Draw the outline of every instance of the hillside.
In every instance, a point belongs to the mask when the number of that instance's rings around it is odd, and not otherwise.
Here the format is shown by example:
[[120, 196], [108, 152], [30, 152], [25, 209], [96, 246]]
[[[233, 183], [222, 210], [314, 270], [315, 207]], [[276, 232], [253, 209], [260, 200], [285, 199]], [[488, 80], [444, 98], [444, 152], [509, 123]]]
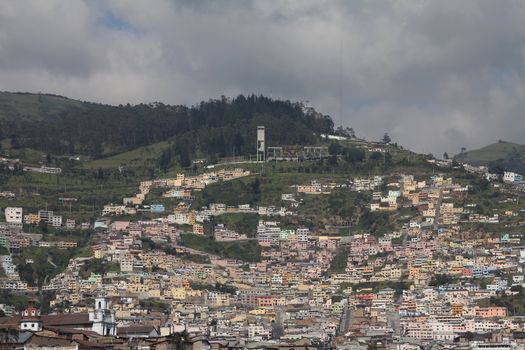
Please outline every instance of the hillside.
[[489, 145], [479, 149], [461, 153], [455, 156], [455, 159], [459, 162], [463, 162], [475, 165], [486, 165], [494, 168], [497, 167], [501, 167], [508, 170], [524, 173], [525, 171], [525, 145], [520, 145], [515, 143], [500, 141], [500, 142]]
[[15, 149], [30, 149], [55, 155], [82, 155], [97, 159], [104, 158], [160, 142], [169, 141], [169, 145], [162, 152], [164, 167], [177, 163], [188, 165], [192, 157], [223, 157], [230, 154], [243, 155], [254, 154], [256, 125], [266, 125], [267, 142], [275, 146], [291, 144], [300, 145], [314, 144], [318, 142], [318, 134], [334, 132], [331, 118], [299, 103], [275, 100], [262, 96], [241, 96], [231, 99], [225, 98], [210, 100], [191, 107], [179, 105], [175, 106], [158, 103], [112, 106], [76, 101], [62, 97], [49, 95], [9, 93], [0, 93], [0, 114], [2, 121], [0, 136], [1, 143]]
[[0, 92], [0, 121], [5, 122], [38, 121], [42, 121], [73, 111], [78, 111], [85, 110], [88, 106], [84, 103], [66, 98], [61, 96], [45, 94], [15, 93], [9, 92]]

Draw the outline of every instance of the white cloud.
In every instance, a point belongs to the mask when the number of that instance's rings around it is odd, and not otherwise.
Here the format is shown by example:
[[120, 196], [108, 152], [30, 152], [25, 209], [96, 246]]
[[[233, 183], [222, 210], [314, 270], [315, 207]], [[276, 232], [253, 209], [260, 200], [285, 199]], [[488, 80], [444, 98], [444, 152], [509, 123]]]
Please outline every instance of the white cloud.
[[501, 138], [523, 143], [525, 120], [521, 115], [525, 100], [524, 53], [525, 35], [525, 3], [513, 1], [435, 1], [403, 0], [381, 3], [369, 1], [204, 1], [35, 1], [0, 2], [0, 90], [53, 92], [76, 98], [117, 104], [155, 101], [192, 104], [204, 99], [241, 93], [262, 93], [281, 98], [308, 101], [322, 112], [331, 114], [338, 123], [340, 107], [339, 94], [342, 85], [342, 108], [345, 124], [353, 126], [359, 135], [378, 140], [386, 130], [397, 141], [417, 151], [454, 154], [463, 146], [474, 148]]

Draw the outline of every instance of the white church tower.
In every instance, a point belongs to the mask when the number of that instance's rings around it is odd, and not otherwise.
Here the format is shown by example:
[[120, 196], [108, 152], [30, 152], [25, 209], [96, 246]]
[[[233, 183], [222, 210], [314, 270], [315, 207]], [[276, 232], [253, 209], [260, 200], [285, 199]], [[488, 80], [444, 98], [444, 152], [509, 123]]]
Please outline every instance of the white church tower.
[[98, 334], [105, 336], [115, 336], [117, 333], [117, 329], [115, 319], [114, 311], [110, 307], [108, 300], [103, 296], [97, 296], [95, 299], [95, 307], [94, 311], [89, 313], [89, 320], [93, 323], [92, 330]]

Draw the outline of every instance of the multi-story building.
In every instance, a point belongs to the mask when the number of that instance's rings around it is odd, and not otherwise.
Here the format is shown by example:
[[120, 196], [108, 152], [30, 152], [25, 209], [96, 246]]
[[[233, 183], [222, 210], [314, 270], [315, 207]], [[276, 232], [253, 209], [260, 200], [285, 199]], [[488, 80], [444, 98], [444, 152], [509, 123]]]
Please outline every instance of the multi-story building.
[[11, 223], [22, 223], [23, 221], [23, 208], [19, 207], [6, 207], [5, 210], [5, 216], [6, 222]]

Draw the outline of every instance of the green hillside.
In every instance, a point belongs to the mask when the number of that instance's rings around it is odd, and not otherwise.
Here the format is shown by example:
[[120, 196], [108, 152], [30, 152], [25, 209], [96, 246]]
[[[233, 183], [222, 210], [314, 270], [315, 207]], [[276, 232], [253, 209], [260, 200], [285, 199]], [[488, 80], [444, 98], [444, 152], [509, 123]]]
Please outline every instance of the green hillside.
[[61, 96], [45, 94], [13, 93], [11, 92], [0, 92], [0, 120], [17, 122], [24, 121], [39, 121], [44, 120], [50, 117], [58, 116], [71, 111], [80, 111], [87, 108], [86, 104], [79, 101], [69, 99]]
[[164, 141], [141, 147], [125, 152], [99, 159], [92, 160], [82, 163], [82, 168], [89, 169], [100, 169], [117, 168], [121, 166], [134, 168], [139, 167], [143, 167], [149, 164], [156, 164], [157, 158], [161, 155], [162, 151], [169, 147], [169, 143]]
[[267, 142], [273, 146], [290, 145], [314, 145], [320, 141], [319, 134], [334, 132], [331, 118], [299, 103], [271, 99], [263, 96], [250, 95], [204, 101], [195, 106], [171, 105], [157, 103], [111, 106], [71, 100], [58, 96], [40, 94], [4, 93], [0, 97], [0, 116], [2, 123], [0, 130], [0, 140], [3, 148], [28, 149], [56, 156], [83, 156], [95, 159], [102, 159], [144, 147], [164, 142], [170, 143], [158, 156], [164, 169], [180, 164], [187, 167], [193, 159], [205, 156], [216, 158], [232, 155], [243, 156], [255, 153], [255, 133], [258, 125], [265, 125], [267, 132]]
[[459, 162], [468, 163], [474, 165], [485, 165], [493, 167], [503, 167], [504, 169], [523, 173], [525, 170], [525, 145], [520, 145], [515, 143], [500, 141], [500, 142], [489, 145], [479, 149], [458, 154], [454, 158]]

